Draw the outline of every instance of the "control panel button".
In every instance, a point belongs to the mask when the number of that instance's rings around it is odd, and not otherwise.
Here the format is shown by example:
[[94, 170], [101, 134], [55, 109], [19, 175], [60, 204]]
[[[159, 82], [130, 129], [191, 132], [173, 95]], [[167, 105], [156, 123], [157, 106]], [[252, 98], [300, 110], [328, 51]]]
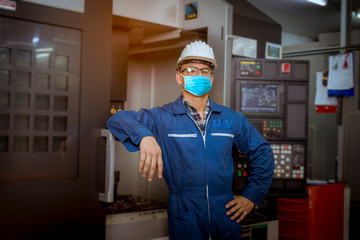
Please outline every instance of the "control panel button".
[[260, 132], [265, 139], [276, 140], [282, 140], [284, 136], [284, 132], [283, 121], [282, 119], [258, 119], [252, 118], [247, 120]]
[[305, 146], [300, 144], [293, 144], [275, 143], [270, 144], [274, 154], [274, 161], [275, 165], [274, 178], [285, 178], [304, 179], [305, 175], [305, 159], [304, 152]]

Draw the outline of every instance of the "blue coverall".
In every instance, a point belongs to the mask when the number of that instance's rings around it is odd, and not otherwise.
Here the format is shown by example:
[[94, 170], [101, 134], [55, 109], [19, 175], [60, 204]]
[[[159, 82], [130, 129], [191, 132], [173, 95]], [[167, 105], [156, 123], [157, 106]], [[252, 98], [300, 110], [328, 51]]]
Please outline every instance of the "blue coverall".
[[113, 115], [107, 122], [107, 126], [117, 140], [121, 141], [129, 151], [138, 151], [140, 142], [144, 136], [153, 136], [161, 147], [164, 170], [163, 175], [169, 189], [168, 219], [170, 239], [198, 240], [205, 239], [232, 239], [240, 239], [241, 233], [241, 225], [232, 220], [225, 214], [228, 210], [224, 206], [235, 198], [231, 189], [234, 171], [232, 153], [233, 143], [243, 153], [248, 156], [250, 165], [252, 170], [248, 178], [249, 183], [241, 195], [249, 199], [257, 205], [261, 204], [271, 184], [274, 168], [274, 159], [270, 145], [242, 114], [210, 101], [210, 111], [207, 121], [204, 136], [179, 97], [176, 101], [163, 106], [150, 109], [142, 109], [138, 112], [132, 111], [120, 111]]

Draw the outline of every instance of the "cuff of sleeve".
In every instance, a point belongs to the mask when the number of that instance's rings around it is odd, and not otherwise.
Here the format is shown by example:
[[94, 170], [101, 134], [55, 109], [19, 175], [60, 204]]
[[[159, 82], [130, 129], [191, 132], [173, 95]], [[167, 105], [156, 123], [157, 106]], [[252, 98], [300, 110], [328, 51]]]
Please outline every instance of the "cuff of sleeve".
[[248, 185], [245, 189], [241, 194], [241, 195], [245, 197], [251, 201], [257, 206], [261, 206], [262, 203], [266, 195], [266, 191], [265, 194], [262, 190], [250, 185]]
[[139, 127], [130, 135], [134, 137], [131, 137], [131, 139], [132, 143], [138, 146], [139, 146], [142, 139], [147, 136], [154, 136], [151, 131], [144, 127]]

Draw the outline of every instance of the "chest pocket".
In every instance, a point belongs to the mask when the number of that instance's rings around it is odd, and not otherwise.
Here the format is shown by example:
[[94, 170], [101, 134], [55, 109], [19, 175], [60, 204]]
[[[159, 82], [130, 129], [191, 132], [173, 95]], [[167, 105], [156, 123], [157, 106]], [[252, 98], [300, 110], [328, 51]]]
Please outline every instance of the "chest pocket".
[[211, 133], [211, 136], [226, 137], [234, 138], [234, 134], [228, 133], [222, 133], [218, 132], [220, 133]]
[[177, 134], [173, 133], [175, 134], [168, 134], [168, 137], [175, 138], [196, 138], [197, 136], [197, 134]]

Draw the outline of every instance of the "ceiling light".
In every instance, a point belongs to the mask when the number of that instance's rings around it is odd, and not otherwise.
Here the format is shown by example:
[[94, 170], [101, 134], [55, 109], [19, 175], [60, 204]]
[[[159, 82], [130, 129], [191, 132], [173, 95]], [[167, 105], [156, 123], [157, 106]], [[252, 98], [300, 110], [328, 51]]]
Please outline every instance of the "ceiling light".
[[34, 36], [32, 40], [33, 44], [37, 44], [39, 41], [40, 40], [38, 36]]
[[360, 18], [360, 9], [358, 10], [354, 10], [352, 11], [352, 15], [358, 18]]
[[327, 0], [306, 0], [309, 2], [322, 6], [326, 6], [327, 4]]

